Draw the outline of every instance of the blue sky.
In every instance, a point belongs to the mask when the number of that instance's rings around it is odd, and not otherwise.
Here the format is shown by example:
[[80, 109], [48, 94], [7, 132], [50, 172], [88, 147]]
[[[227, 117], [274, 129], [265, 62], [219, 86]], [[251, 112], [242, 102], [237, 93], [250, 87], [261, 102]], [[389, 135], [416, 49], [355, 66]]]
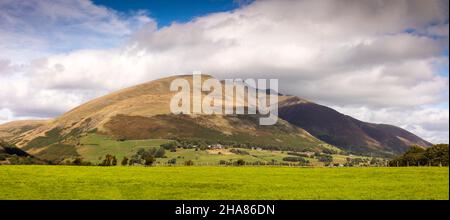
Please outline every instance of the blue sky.
[[126, 14], [138, 10], [145, 10], [149, 12], [149, 16], [157, 20], [158, 24], [158, 27], [167, 26], [174, 22], [186, 22], [196, 17], [212, 13], [229, 11], [237, 8], [245, 3], [249, 3], [251, 1], [221, 0], [141, 0], [123, 1], [101, 0], [94, 0], [93, 3], [100, 5], [119, 11]]

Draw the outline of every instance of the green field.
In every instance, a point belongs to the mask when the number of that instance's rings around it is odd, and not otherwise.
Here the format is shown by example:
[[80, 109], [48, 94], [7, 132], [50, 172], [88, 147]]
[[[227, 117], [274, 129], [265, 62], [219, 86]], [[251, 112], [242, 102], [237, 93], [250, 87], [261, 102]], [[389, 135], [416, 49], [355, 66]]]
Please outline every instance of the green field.
[[100, 162], [100, 157], [103, 157], [107, 154], [111, 154], [121, 159], [126, 155], [129, 159], [140, 148], [158, 147], [162, 144], [166, 143], [171, 142], [170, 140], [160, 139], [136, 140], [117, 141], [112, 139], [105, 136], [94, 134], [90, 134], [85, 136], [80, 139], [80, 146], [76, 148], [77, 152], [84, 160], [92, 162]]
[[196, 167], [145, 167], [49, 166], [18, 166], [9, 165], [0, 167], [0, 199], [268, 199], [385, 199], [449, 199], [449, 169], [436, 167], [402, 168], [304, 168], [282, 167], [216, 167], [212, 166]]
[[[170, 142], [174, 142], [172, 140], [160, 139], [132, 140], [118, 141], [103, 135], [94, 134], [90, 134], [80, 138], [80, 145], [75, 148], [77, 154], [86, 161], [96, 164], [100, 163], [102, 158], [108, 153], [117, 157], [119, 161], [119, 166], [121, 159], [125, 156], [129, 158], [139, 149], [142, 148], [146, 149], [153, 147], [158, 147], [162, 144]], [[221, 154], [208, 150], [199, 150], [178, 148], [174, 153], [166, 149], [165, 158], [157, 158], [157, 162], [162, 164], [166, 163], [171, 159], [176, 159], [177, 164], [183, 165], [185, 161], [190, 160], [199, 165], [218, 165], [220, 161], [236, 161], [240, 159], [244, 160], [246, 162], [254, 162], [269, 163], [273, 161], [277, 163], [284, 162], [283, 157], [290, 157], [287, 151], [273, 151], [267, 150], [245, 149], [241, 148], [241, 150], [248, 152], [248, 155], [230, 153], [228, 149], [223, 149]], [[368, 158], [361, 156], [351, 156], [337, 155], [333, 155], [333, 162], [336, 163], [344, 164], [347, 157], [352, 158]], [[311, 166], [323, 166], [324, 164], [315, 158], [306, 158], [310, 163]], [[48, 159], [53, 158], [49, 156], [58, 156], [63, 154], [58, 151], [54, 154], [43, 158]]]

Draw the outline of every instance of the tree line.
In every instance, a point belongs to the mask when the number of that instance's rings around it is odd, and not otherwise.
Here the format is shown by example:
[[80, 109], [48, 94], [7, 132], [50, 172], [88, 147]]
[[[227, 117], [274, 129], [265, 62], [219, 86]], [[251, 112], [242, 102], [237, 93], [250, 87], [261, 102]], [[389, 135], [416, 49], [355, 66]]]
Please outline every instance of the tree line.
[[389, 166], [449, 166], [449, 144], [438, 144], [429, 148], [425, 148], [418, 146], [413, 146], [407, 151], [402, 155], [395, 158], [389, 162]]

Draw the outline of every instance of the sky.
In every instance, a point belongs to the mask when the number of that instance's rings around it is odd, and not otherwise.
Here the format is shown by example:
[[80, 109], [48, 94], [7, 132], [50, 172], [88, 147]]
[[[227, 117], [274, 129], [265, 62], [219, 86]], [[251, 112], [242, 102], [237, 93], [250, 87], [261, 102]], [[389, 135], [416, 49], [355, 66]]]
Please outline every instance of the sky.
[[77, 0], [30, 0], [26, 1], [0, 0], [0, 123], [22, 119], [55, 117], [91, 99], [125, 87], [175, 74], [184, 74], [199, 70], [221, 78], [278, 78], [281, 93], [296, 95], [333, 108], [343, 113], [368, 122], [393, 124], [408, 130], [433, 143], [449, 143], [449, 76], [448, 72], [449, 24], [448, 2], [437, 0], [378, 0], [320, 0], [279, 1], [275, 0], [203, 0], [186, 1], [178, 0], [133, 1]]

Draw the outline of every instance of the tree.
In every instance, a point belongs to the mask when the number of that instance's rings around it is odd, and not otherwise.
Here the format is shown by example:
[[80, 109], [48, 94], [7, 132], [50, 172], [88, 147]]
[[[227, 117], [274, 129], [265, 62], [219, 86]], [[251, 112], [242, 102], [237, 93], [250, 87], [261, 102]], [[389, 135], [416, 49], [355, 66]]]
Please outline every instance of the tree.
[[114, 166], [118, 165], [117, 164], [117, 160], [115, 156], [113, 156], [111, 161], [111, 165]]
[[136, 154], [134, 155], [133, 155], [129, 161], [129, 165], [142, 164], [142, 161], [140, 156]]
[[171, 158], [173, 159], [168, 160], [168, 164], [175, 165], [176, 163], [176, 158]]
[[322, 153], [331, 155], [332, 154], [336, 154], [337, 152], [331, 149], [324, 149], [323, 148]]
[[164, 148], [161, 147], [154, 152], [154, 157], [159, 158], [160, 158], [164, 157], [165, 153], [165, 152]]
[[155, 158], [152, 156], [148, 156], [144, 158], [144, 162], [145, 160], [144, 164], [145, 166], [149, 166], [153, 165], [154, 161], [155, 163]]
[[[110, 166], [112, 165], [113, 157], [112, 155], [108, 154], [106, 156], [105, 154], [105, 158], [102, 162], [102, 163], [99, 164], [102, 166]], [[114, 157], [115, 159], [115, 156]]]
[[326, 155], [321, 155], [317, 156], [318, 160], [319, 161], [325, 163], [331, 163], [333, 161], [333, 157], [330, 155], [328, 155], [324, 154]]
[[169, 151], [175, 150], [176, 152], [177, 142], [168, 142], [170, 143], [165, 143], [160, 145], [160, 147], [164, 148], [166, 150], [171, 150]]
[[193, 166], [194, 164], [195, 163], [191, 160], [187, 160], [189, 161], [185, 161], [185, 165], [188, 166]]
[[370, 162], [370, 165], [377, 165], [378, 164], [378, 160], [376, 158], [372, 158]]
[[126, 157], [123, 157], [121, 164], [122, 166], [126, 166], [128, 164], [128, 160], [130, 160]]
[[437, 144], [432, 147], [427, 149], [425, 153], [425, 156], [429, 164], [433, 166], [438, 166], [440, 165], [445, 166], [449, 166], [449, 145], [447, 144]]
[[82, 165], [82, 162], [83, 164], [82, 158], [78, 157], [71, 163], [74, 165]]
[[423, 165], [427, 164], [428, 161], [425, 155], [426, 150], [422, 147], [418, 146], [412, 146], [411, 148], [402, 155], [396, 158], [390, 162], [391, 167], [392, 166], [414, 166]]

